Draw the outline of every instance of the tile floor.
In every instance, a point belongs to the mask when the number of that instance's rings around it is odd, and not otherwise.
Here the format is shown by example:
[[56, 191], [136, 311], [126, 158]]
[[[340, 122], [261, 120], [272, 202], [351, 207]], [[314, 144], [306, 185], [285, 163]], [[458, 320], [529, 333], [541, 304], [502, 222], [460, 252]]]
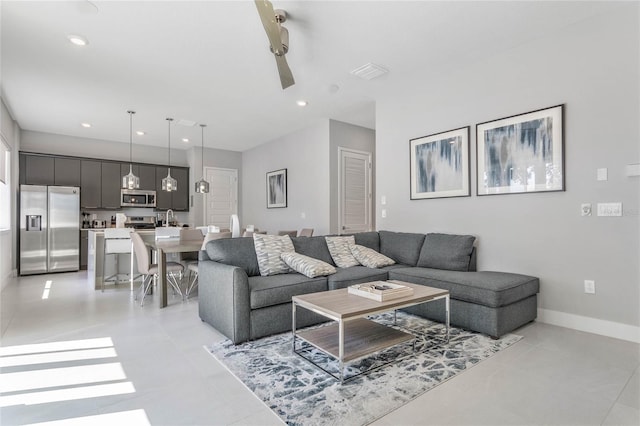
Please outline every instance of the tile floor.
[[[85, 272], [13, 278], [1, 294], [0, 403], [0, 424], [8, 425], [46, 422], [72, 424], [69, 419], [85, 420], [85, 424], [101, 424], [206, 425], [261, 425], [282, 424], [277, 417], [202, 348], [224, 337], [198, 319], [197, 296], [184, 303], [171, 297], [169, 307], [160, 310], [152, 297], [143, 308], [133, 302], [127, 286], [108, 289], [103, 293], [88, 287]], [[640, 425], [640, 346], [636, 344], [535, 322], [516, 331], [525, 337], [522, 341], [378, 420], [374, 425], [531, 425], [538, 424], [585, 425]], [[46, 347], [51, 342], [80, 342], [86, 349]], [[39, 352], [44, 358], [54, 355], [71, 358], [45, 360], [16, 355]], [[51, 281], [48, 299], [42, 299], [47, 280]], [[57, 370], [65, 374], [55, 376]]]

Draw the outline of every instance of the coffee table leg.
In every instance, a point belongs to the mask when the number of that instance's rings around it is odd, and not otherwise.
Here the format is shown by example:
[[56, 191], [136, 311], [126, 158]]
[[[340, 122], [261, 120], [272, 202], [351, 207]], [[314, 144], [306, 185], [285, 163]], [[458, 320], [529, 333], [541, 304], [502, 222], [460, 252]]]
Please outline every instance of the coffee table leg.
[[339, 362], [340, 374], [340, 378], [341, 386], [344, 382], [344, 326], [344, 322], [341, 320], [338, 321], [339, 335]]
[[293, 347], [292, 347], [294, 354], [296, 351], [296, 305], [294, 301], [292, 304], [292, 329], [293, 337], [292, 342], [293, 340]]
[[446, 295], [445, 300], [446, 320], [446, 342], [449, 343], [450, 335], [450, 299], [449, 295]]

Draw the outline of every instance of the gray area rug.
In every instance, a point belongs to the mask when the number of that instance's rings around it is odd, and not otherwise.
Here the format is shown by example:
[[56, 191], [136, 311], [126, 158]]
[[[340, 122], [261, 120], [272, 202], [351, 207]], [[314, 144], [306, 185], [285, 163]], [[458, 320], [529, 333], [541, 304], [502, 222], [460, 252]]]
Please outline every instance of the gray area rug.
[[[493, 340], [487, 336], [455, 328], [450, 329], [450, 342], [447, 344], [440, 340], [444, 337], [445, 325], [398, 311], [397, 318], [397, 327], [416, 331], [424, 335], [419, 338], [416, 353], [411, 343], [399, 345], [369, 357], [348, 364], [347, 377], [377, 366], [392, 362], [340, 385], [338, 381], [292, 352], [292, 336], [289, 332], [234, 346], [230, 341], [226, 340], [205, 348], [285, 422], [292, 425], [366, 425], [407, 403], [420, 395], [520, 340], [520, 336], [509, 334], [498, 340]], [[305, 356], [309, 357], [329, 371], [338, 372], [337, 362], [311, 346], [304, 344]], [[369, 317], [377, 322], [393, 325], [393, 312]]]

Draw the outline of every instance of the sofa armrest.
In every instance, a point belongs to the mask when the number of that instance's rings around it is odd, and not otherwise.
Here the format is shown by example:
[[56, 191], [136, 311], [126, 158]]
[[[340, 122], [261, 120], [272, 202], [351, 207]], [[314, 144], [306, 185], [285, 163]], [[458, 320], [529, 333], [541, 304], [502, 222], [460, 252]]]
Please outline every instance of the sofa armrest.
[[248, 340], [250, 336], [250, 292], [247, 273], [240, 267], [223, 264], [209, 260], [199, 262], [198, 270], [198, 293], [199, 315], [202, 321], [208, 323], [231, 340], [234, 344]]

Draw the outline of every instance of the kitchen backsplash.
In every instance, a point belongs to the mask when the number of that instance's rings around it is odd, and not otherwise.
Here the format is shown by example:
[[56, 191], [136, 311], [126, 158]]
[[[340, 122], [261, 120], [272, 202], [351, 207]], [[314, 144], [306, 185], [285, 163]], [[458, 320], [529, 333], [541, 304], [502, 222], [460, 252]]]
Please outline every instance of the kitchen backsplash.
[[[123, 208], [123, 209], [111, 211], [107, 210], [81, 210], [81, 220], [82, 218], [82, 213], [85, 212], [89, 214], [89, 221], [93, 220], [93, 216], [95, 213], [95, 219], [100, 221], [104, 220], [107, 228], [111, 226], [111, 218], [116, 216], [117, 213], [125, 214], [127, 216], [150, 216], [157, 217], [157, 213], [161, 213], [164, 216], [167, 212], [157, 212], [152, 209], [146, 208]], [[174, 216], [178, 226], [181, 226], [188, 223], [189, 213], [187, 212], [175, 212]]]

